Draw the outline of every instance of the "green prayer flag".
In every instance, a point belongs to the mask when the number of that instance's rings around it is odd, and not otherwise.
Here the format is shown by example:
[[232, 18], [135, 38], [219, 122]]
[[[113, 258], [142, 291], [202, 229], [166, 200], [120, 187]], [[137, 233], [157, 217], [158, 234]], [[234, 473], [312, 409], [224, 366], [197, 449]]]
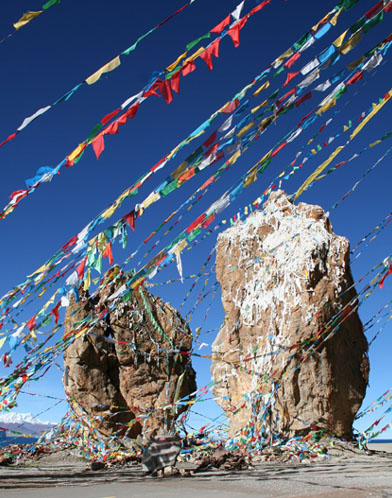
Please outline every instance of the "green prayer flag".
[[294, 51], [298, 51], [309, 39], [311, 37], [310, 33], [306, 33], [301, 39], [296, 42], [293, 46]]
[[187, 158], [186, 157], [186, 162], [189, 164], [193, 163], [193, 162], [199, 155], [203, 153], [203, 148], [201, 145], [196, 151]]
[[353, 25], [349, 28], [351, 33], [355, 33], [356, 32], [365, 24], [366, 20], [365, 18], [361, 18]]
[[139, 42], [141, 41], [155, 30], [157, 28], [153, 28], [137, 39], [137, 41], [130, 47], [121, 53], [121, 55], [128, 55], [134, 50], [135, 50]]
[[269, 155], [261, 164], [258, 170], [259, 175], [260, 174], [263, 173], [268, 166], [271, 162], [271, 155]]
[[160, 192], [161, 197], [165, 197], [166, 196], [176, 189], [177, 189], [178, 185], [178, 181], [177, 180], [173, 180], [175, 181], [170, 182], [167, 186], [163, 188]]
[[270, 100], [274, 99], [278, 96], [279, 92], [280, 89], [278, 89], [272, 93], [268, 98], [268, 100]]
[[91, 131], [88, 137], [87, 142], [91, 141], [99, 132], [102, 128], [104, 126], [100, 123], [99, 123], [95, 125]]
[[62, 0], [48, 0], [43, 6], [42, 4], [42, 9], [45, 10], [46, 10], [56, 4], [60, 4], [60, 1]]
[[193, 241], [202, 231], [200, 227], [195, 230], [191, 232], [187, 239], [188, 239], [189, 242]]
[[285, 69], [284, 65], [282, 65], [273, 75], [272, 77], [274, 78], [284, 71]]
[[86, 149], [87, 148], [85, 148], [78, 157], [74, 160], [74, 164], [77, 164], [80, 160], [84, 154]]
[[195, 46], [201, 41], [204, 39], [210, 38], [211, 36], [210, 32], [205, 35], [189, 43], [186, 47], [186, 51], [188, 51], [192, 49]]
[[383, 21], [384, 15], [384, 11], [381, 11], [378, 15], [374, 17], [365, 24], [363, 28], [363, 32], [366, 33], [372, 29], [372, 28], [378, 24]]
[[338, 7], [342, 7], [345, 9], [343, 10], [348, 10], [356, 4], [360, 0], [341, 0], [341, 1], [338, 5]]

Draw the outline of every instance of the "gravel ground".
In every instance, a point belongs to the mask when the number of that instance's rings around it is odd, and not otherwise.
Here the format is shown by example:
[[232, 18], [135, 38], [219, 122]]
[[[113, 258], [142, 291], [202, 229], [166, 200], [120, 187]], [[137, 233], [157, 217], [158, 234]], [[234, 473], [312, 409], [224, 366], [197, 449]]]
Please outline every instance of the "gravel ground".
[[87, 498], [129, 498], [157, 496], [162, 498], [177, 496], [185, 498], [224, 496], [226, 498], [245, 496], [272, 497], [313, 497], [324, 498], [328, 497], [349, 498], [376, 497], [381, 498], [392, 497], [392, 453], [378, 452], [372, 454], [358, 454], [338, 456], [322, 461], [301, 464], [262, 462], [249, 469], [238, 471], [209, 470], [197, 473], [189, 477], [174, 477], [154, 478], [144, 476], [138, 465], [129, 465], [122, 467], [92, 471], [86, 463], [81, 461], [70, 461], [66, 454], [55, 457], [51, 455], [32, 465], [0, 467], [0, 495], [12, 498], [63, 498], [71, 496]]

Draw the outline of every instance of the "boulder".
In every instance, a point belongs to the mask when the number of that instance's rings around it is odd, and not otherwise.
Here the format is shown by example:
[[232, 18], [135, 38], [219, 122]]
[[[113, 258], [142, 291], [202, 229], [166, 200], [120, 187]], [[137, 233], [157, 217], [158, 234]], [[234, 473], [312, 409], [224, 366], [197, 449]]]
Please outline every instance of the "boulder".
[[171, 305], [154, 296], [142, 285], [134, 290], [128, 302], [116, 295], [124, 286], [129, 278], [117, 266], [105, 273], [102, 290], [92, 297], [80, 288], [78, 301], [71, 297], [65, 320], [65, 334], [75, 335], [74, 331], [91, 315], [103, 312], [110, 307], [109, 313], [86, 334], [76, 338], [64, 352], [65, 373], [63, 379], [65, 390], [77, 415], [81, 417], [92, 417], [94, 427], [107, 436], [117, 433], [134, 439], [141, 434], [147, 441], [158, 432], [170, 429], [175, 418], [188, 408], [183, 406], [161, 410], [165, 406], [196, 391], [195, 375], [189, 354], [192, 344], [192, 333], [186, 322]]
[[347, 437], [352, 434], [352, 423], [365, 395], [369, 375], [368, 346], [357, 311], [358, 301], [349, 264], [349, 243], [347, 239], [334, 234], [328, 216], [321, 207], [302, 203], [295, 205], [282, 190], [272, 194], [261, 210], [254, 211], [245, 222], [240, 221], [219, 235], [217, 243], [216, 273], [222, 290], [222, 302], [225, 314], [224, 322], [213, 344], [212, 379], [219, 382], [214, 388], [215, 399], [229, 415], [231, 436], [235, 435], [249, 423], [254, 424], [257, 418], [267, 434], [272, 431], [286, 437], [302, 435], [318, 427], [332, 434]]

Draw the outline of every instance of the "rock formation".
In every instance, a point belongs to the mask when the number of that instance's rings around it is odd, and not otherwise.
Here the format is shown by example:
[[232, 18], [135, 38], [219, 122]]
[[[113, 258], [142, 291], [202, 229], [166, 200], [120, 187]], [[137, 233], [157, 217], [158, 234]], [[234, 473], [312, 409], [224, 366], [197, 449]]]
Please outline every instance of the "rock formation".
[[294, 205], [282, 190], [272, 194], [262, 210], [252, 213], [244, 223], [238, 222], [219, 236], [217, 243], [216, 271], [222, 290], [222, 301], [225, 314], [224, 323], [213, 345], [213, 356], [223, 358], [212, 362], [212, 379], [221, 382], [213, 388], [217, 401], [225, 411], [230, 412], [230, 431], [232, 436], [247, 425], [252, 416], [251, 402], [263, 400], [262, 405], [270, 404], [270, 411], [265, 422], [284, 436], [300, 435], [309, 431], [311, 425], [323, 428], [337, 435], [348, 436], [352, 433], [352, 423], [364, 397], [368, 380], [369, 368], [367, 353], [368, 345], [356, 309], [357, 301], [349, 264], [349, 243], [347, 239], [334, 234], [329, 219], [321, 207], [302, 203]]
[[[178, 354], [179, 350], [185, 353], [191, 349], [192, 335], [188, 325], [170, 305], [153, 296], [142, 286], [135, 290], [127, 302], [116, 296], [128, 278], [116, 266], [105, 274], [107, 283], [97, 295], [91, 297], [80, 289], [80, 299], [77, 303], [72, 296], [66, 313], [65, 334], [71, 334], [81, 322], [94, 313], [100, 313], [116, 302], [114, 309], [86, 335], [76, 338], [64, 352], [65, 374], [63, 380], [65, 389], [69, 397], [75, 400], [73, 407], [78, 415], [94, 417], [94, 427], [106, 435], [114, 434], [120, 430], [120, 434], [133, 438], [142, 433], [146, 441], [156, 433], [165, 429], [186, 407], [167, 410], [155, 410], [196, 391], [195, 375], [189, 355]], [[142, 417], [135, 423], [131, 424], [135, 417]], [[130, 424], [130, 429], [126, 431], [124, 424]], [[150, 413], [148, 419], [142, 416]]]

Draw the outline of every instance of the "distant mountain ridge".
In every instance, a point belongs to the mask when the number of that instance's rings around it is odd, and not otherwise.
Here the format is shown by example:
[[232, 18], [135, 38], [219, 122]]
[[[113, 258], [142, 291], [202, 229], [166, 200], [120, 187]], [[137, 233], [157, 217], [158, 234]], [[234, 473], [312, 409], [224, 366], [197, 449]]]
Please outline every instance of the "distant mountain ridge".
[[35, 417], [30, 413], [21, 413], [10, 412], [6, 413], [0, 414], [0, 429], [7, 429], [7, 435], [12, 435], [12, 433], [8, 433], [8, 431], [15, 431], [24, 434], [33, 435], [38, 436], [54, 427], [56, 424], [46, 421], [42, 421]]

